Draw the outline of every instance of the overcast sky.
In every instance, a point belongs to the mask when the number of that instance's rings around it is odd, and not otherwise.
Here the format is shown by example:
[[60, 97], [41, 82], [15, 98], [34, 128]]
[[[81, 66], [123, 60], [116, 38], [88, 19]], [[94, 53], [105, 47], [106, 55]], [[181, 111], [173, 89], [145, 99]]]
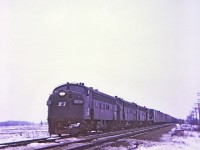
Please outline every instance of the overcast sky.
[[83, 82], [87, 85], [98, 89], [108, 94], [121, 97], [128, 101], [159, 110], [179, 118], [186, 118], [197, 99], [197, 92], [200, 92], [200, 0], [58, 0], [0, 0], [0, 88], [1, 92], [0, 97], [0, 121], [11, 120], [19, 120], [38, 121], [47, 119], [47, 109], [46, 102], [49, 95], [56, 86], [68, 82]]

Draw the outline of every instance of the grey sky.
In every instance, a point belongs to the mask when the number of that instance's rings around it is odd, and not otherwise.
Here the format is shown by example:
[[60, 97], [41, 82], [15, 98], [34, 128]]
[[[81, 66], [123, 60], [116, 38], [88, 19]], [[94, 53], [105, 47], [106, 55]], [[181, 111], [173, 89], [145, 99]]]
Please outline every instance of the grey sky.
[[102, 0], [96, 1], [92, 0], [47, 0], [0, 0], [0, 67], [1, 71], [0, 78], [0, 87], [1, 91], [0, 98], [0, 120], [27, 120], [34, 121], [45, 120], [47, 117], [47, 109], [46, 102], [49, 95], [55, 86], [68, 82], [83, 82], [87, 85], [97, 88], [101, 91], [111, 95], [117, 95], [127, 100], [168, 113], [176, 117], [186, 117], [197, 98], [196, 94], [200, 89], [200, 20], [200, 2], [196, 0]]

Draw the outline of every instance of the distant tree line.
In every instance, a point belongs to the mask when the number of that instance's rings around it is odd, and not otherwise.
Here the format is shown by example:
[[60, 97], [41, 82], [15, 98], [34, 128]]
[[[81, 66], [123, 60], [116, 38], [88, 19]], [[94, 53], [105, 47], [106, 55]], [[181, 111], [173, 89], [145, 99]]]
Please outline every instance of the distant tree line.
[[7, 121], [3, 122], [0, 122], [0, 126], [16, 126], [29, 125], [33, 124], [33, 123], [25, 121]]

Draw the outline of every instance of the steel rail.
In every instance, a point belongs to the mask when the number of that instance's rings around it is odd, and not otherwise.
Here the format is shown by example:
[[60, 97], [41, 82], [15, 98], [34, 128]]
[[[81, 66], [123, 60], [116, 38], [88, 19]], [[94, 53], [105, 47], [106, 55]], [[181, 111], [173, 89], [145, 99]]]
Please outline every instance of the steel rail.
[[[100, 145], [104, 143], [118, 140], [126, 137], [137, 136], [143, 134], [145, 134], [154, 130], [172, 125], [173, 124], [166, 124], [164, 125], [159, 125], [142, 128], [133, 129], [129, 130], [125, 130], [121, 131], [113, 132], [106, 133], [95, 135], [83, 137], [81, 137], [85, 139], [80, 139], [76, 141], [62, 141], [59, 143], [55, 143], [44, 146], [42, 146], [35, 149], [57, 149], [74, 150], [79, 150], [86, 149]], [[57, 142], [59, 142], [58, 140]]]
[[[99, 134], [99, 133], [87, 135], [78, 136], [76, 141], [70, 141], [69, 138], [71, 137], [73, 137], [68, 135], [60, 137], [52, 137], [54, 138], [48, 137], [42, 138], [29, 140], [21, 141], [6, 143], [0, 143], [0, 149], [11, 147], [17, 147], [24, 146], [25, 149], [26, 147], [26, 145], [33, 143], [48, 143], [48, 145], [44, 145], [42, 144], [35, 148], [33, 149], [51, 149], [65, 147], [65, 149], [73, 150], [76, 149], [84, 149], [96, 146], [106, 142], [118, 140], [117, 139], [128, 137], [130, 136], [134, 136], [148, 132], [167, 126], [171, 125], [173, 124], [166, 124], [164, 125], [156, 125], [147, 127], [130, 129], [126, 130], [121, 130], [112, 132], [108, 132]], [[72, 144], [76, 145], [78, 146], [69, 146]]]

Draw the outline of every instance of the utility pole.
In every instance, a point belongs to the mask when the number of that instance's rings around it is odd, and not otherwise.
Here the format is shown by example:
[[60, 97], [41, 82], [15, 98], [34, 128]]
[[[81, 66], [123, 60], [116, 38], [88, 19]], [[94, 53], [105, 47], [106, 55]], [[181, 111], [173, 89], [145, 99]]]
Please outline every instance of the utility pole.
[[193, 125], [199, 125], [199, 130], [200, 128], [200, 92], [197, 92], [197, 102], [193, 104], [196, 105], [192, 108], [194, 109], [192, 110], [187, 118], [188, 122], [189, 122]]
[[197, 105], [199, 117], [198, 123], [200, 126], [200, 93], [198, 91], [197, 95], [197, 99], [198, 103], [197, 101], [198, 107]]
[[199, 122], [198, 122], [200, 126], [200, 102], [198, 102], [198, 108], [199, 118]]
[[198, 117], [198, 107], [194, 107], [193, 110], [194, 108], [193, 114], [194, 112], [194, 124], [197, 125], [198, 125], [199, 122]]

